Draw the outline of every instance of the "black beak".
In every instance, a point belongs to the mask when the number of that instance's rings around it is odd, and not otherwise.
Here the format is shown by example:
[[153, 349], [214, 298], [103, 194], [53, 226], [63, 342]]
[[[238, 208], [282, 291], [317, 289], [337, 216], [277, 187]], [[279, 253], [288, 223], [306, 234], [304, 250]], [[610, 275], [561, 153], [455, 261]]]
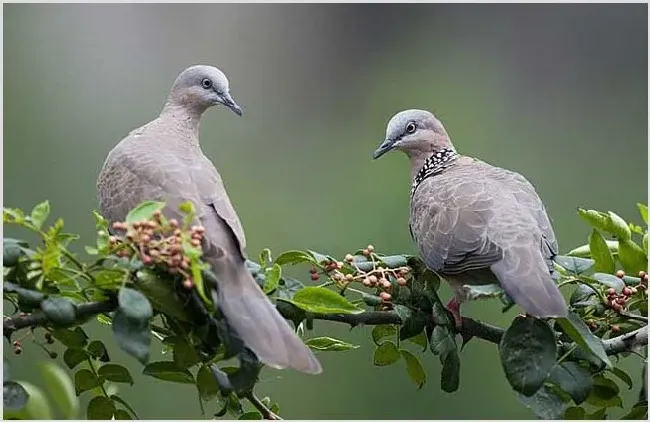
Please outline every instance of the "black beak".
[[386, 139], [374, 152], [373, 155], [373, 159], [377, 159], [386, 153], [392, 150], [395, 144], [395, 140]]
[[230, 93], [225, 93], [221, 98], [223, 104], [230, 109], [236, 114], [241, 117], [243, 114], [241, 107], [238, 105], [236, 103], [233, 99]]

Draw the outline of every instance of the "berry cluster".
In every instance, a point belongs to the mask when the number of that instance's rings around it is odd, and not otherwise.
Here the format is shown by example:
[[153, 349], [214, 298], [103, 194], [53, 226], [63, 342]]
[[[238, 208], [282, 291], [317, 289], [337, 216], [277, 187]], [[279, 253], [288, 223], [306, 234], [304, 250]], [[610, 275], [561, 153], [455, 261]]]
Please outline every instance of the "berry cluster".
[[[374, 253], [374, 249], [373, 245], [369, 245], [360, 252], [366, 258], [371, 261], [373, 265], [371, 270], [367, 271], [362, 270], [356, 263], [355, 258], [352, 254], [347, 254], [344, 259], [345, 263], [340, 261], [331, 261], [323, 263], [323, 272], [332, 280], [338, 284], [340, 288], [345, 289], [352, 283], [361, 283], [363, 286], [375, 289], [377, 295], [381, 298], [383, 305], [382, 309], [390, 309], [392, 297], [391, 293], [393, 286], [393, 281], [400, 286], [406, 286], [409, 282], [411, 269], [409, 267], [387, 268], [380, 265], [380, 257]], [[316, 281], [320, 279], [319, 270], [313, 266], [310, 270], [311, 280]]]
[[112, 226], [113, 230], [125, 232], [124, 236], [109, 236], [109, 247], [117, 256], [130, 258], [137, 254], [141, 262], [145, 265], [162, 265], [170, 274], [181, 274], [184, 280], [182, 285], [189, 290], [195, 286], [190, 273], [190, 259], [184, 252], [183, 244], [186, 240], [194, 248], [201, 248], [203, 237], [204, 239], [205, 228], [201, 226], [192, 226], [189, 233], [181, 228], [177, 219], [164, 219], [160, 211], [156, 211], [151, 220], [145, 220], [128, 224], [124, 222], [115, 222]]
[[[30, 330], [27, 334], [23, 336], [19, 339], [12, 342], [14, 354], [18, 355], [22, 354], [24, 346], [23, 341], [25, 338], [34, 334], [33, 330]], [[52, 359], [56, 359], [58, 356], [58, 352], [48, 350], [45, 346], [34, 338], [34, 342], [38, 344]], [[50, 345], [54, 343], [54, 339], [49, 331], [46, 331], [44, 336], [46, 343]], [[23, 317], [27, 316], [29, 314], [21, 313], [20, 316]]]
[[[648, 276], [645, 272], [641, 271], [638, 275], [640, 279], [638, 286], [625, 286], [619, 295], [614, 288], [607, 289], [605, 293], [607, 297], [607, 306], [617, 313], [619, 313], [624, 310], [629, 299], [640, 291], [646, 290], [648, 280]], [[616, 274], [617, 277], [622, 279], [625, 275], [625, 271], [619, 270]]]

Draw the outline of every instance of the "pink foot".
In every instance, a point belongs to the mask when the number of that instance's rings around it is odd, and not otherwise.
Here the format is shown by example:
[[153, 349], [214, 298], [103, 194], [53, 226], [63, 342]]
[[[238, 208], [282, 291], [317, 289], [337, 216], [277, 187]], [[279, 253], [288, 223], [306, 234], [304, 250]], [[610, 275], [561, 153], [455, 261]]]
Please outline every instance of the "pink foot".
[[462, 326], [462, 319], [460, 313], [460, 304], [454, 296], [446, 305], [447, 309], [451, 312], [454, 318], [457, 330], [458, 328], [459, 330]]

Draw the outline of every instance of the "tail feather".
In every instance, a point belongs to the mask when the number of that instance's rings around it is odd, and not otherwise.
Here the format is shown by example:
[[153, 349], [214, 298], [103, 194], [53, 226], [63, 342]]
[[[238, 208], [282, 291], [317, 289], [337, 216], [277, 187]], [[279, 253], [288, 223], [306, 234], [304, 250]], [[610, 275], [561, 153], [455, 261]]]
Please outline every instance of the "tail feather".
[[241, 264], [217, 265], [221, 271], [216, 271], [218, 282], [218, 293], [219, 307], [227, 319], [229, 324], [237, 333], [246, 346], [254, 352], [260, 360], [269, 366], [279, 369], [290, 367], [306, 373], [317, 374], [323, 371], [319, 362], [312, 352], [297, 335], [257, 284], [242, 262]]
[[552, 277], [540, 251], [526, 247], [517, 247], [507, 250], [504, 254], [504, 258], [490, 267], [497, 277], [502, 287], [506, 292], [526, 313], [539, 318], [558, 317], [565, 317], [568, 313], [567, 305], [558, 287]]

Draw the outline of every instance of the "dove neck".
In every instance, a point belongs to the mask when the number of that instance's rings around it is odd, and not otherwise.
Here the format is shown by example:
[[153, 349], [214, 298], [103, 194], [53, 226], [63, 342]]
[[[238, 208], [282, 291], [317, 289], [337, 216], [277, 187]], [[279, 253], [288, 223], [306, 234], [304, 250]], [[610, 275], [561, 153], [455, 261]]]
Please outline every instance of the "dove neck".
[[160, 114], [160, 118], [168, 122], [171, 122], [176, 129], [186, 134], [188, 139], [195, 140], [197, 144], [201, 117], [205, 110], [199, 108], [176, 104], [168, 100]]
[[453, 147], [448, 147], [435, 152], [419, 163], [413, 163], [414, 174], [412, 176], [412, 183], [411, 194], [412, 196], [421, 182], [427, 178], [441, 172], [460, 156], [458, 154]]

